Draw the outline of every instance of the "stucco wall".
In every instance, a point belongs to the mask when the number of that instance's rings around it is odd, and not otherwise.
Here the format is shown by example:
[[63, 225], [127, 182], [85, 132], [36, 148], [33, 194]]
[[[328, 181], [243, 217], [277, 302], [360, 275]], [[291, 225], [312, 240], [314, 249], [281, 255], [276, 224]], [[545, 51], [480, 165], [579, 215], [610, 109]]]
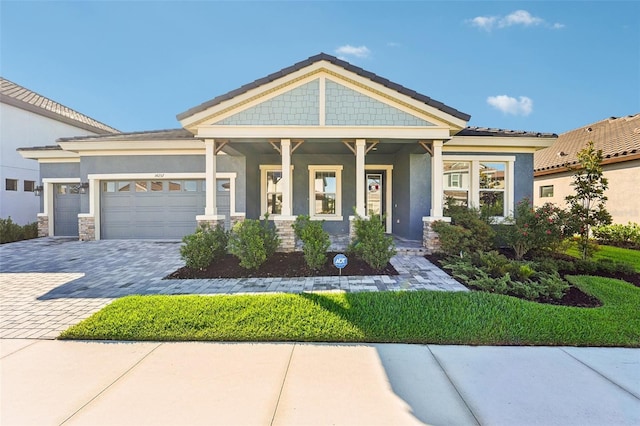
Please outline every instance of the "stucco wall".
[[[626, 162], [607, 165], [603, 167], [604, 176], [609, 180], [609, 188], [606, 192], [608, 199], [606, 207], [612, 217], [614, 223], [626, 224], [630, 222], [640, 223], [640, 196], [638, 196], [638, 188], [640, 188], [640, 159]], [[565, 197], [574, 193], [571, 185], [573, 173], [565, 172], [551, 175], [536, 177], [534, 185], [534, 200], [536, 207], [548, 202], [566, 207]], [[554, 196], [540, 198], [540, 186], [554, 185]]]
[[[24, 159], [15, 149], [22, 147], [30, 147], [48, 145], [55, 145], [56, 138], [94, 134], [85, 130], [6, 104], [0, 102], [0, 218], [6, 218], [11, 216], [13, 221], [20, 224], [24, 224], [36, 221], [36, 216], [40, 209], [40, 197], [35, 197], [33, 193], [23, 191], [25, 180], [34, 181], [36, 186], [40, 184], [39, 163], [35, 160]], [[18, 191], [5, 191], [5, 178], [18, 179]]]

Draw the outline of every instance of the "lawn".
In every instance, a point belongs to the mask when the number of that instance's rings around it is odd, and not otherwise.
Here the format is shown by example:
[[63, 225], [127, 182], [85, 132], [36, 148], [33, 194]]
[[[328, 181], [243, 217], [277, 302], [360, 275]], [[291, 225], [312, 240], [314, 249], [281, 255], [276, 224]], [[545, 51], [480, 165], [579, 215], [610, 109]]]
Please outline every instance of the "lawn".
[[[618, 262], [623, 262], [631, 265], [635, 268], [636, 272], [640, 272], [640, 250], [636, 250], [602, 245], [599, 250], [595, 252], [593, 258], [597, 260], [600, 259], [606, 259]], [[579, 258], [581, 257], [580, 253], [576, 245], [573, 245], [565, 252], [574, 257]]]
[[480, 292], [457, 293], [435, 292], [318, 293], [220, 296], [130, 296], [117, 300], [89, 318], [64, 332], [60, 337], [66, 339], [142, 340], [167, 341], [201, 340], [216, 341], [303, 341], [326, 342], [385, 342], [486, 345], [555, 345], [640, 347], [640, 289], [625, 282], [601, 277], [579, 276], [567, 278], [574, 284], [603, 301], [603, 306], [598, 308], [577, 308], [540, 304], [511, 297]]

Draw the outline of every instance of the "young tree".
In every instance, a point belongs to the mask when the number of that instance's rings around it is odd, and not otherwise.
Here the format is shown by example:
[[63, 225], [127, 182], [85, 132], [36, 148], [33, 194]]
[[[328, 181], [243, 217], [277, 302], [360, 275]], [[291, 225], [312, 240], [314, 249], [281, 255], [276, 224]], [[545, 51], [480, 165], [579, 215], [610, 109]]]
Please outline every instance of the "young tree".
[[569, 209], [573, 231], [579, 235], [578, 243], [583, 259], [591, 255], [593, 247], [590, 241], [590, 231], [593, 226], [606, 225], [611, 223], [611, 217], [605, 207], [606, 199], [605, 192], [608, 188], [608, 181], [603, 175], [601, 163], [603, 159], [601, 150], [595, 150], [593, 141], [589, 141], [587, 147], [578, 152], [578, 160], [580, 164], [573, 177], [573, 181], [571, 184], [574, 188], [575, 194], [566, 197]]

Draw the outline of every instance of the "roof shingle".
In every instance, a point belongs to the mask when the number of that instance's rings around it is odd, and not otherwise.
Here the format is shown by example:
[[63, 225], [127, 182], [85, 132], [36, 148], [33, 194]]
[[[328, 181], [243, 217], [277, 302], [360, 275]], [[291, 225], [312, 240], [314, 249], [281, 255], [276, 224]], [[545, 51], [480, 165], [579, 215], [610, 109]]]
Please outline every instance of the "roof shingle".
[[101, 134], [119, 133], [118, 130], [45, 97], [0, 76], [0, 102], [4, 103], [50, 118], [61, 121], [76, 127], [96, 133]]
[[553, 146], [537, 151], [534, 155], [534, 171], [538, 172], [555, 170], [564, 171], [565, 167], [578, 164], [577, 153], [585, 147], [589, 141], [593, 141], [595, 150], [602, 150], [604, 160], [640, 154], [640, 113], [618, 118], [612, 117], [561, 134]]

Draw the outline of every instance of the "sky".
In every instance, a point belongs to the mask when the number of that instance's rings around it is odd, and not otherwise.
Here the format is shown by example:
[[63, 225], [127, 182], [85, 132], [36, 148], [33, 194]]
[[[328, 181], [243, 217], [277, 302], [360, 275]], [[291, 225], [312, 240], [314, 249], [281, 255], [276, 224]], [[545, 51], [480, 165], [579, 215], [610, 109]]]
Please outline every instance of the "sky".
[[394, 1], [318, 1], [258, 2], [236, 1], [0, 1], [0, 74], [5, 78], [124, 132], [180, 128], [176, 114], [324, 51], [470, 115], [469, 126], [561, 133], [610, 117], [640, 113], [640, 2], [533, 1], [529, 2], [491, 1]]

